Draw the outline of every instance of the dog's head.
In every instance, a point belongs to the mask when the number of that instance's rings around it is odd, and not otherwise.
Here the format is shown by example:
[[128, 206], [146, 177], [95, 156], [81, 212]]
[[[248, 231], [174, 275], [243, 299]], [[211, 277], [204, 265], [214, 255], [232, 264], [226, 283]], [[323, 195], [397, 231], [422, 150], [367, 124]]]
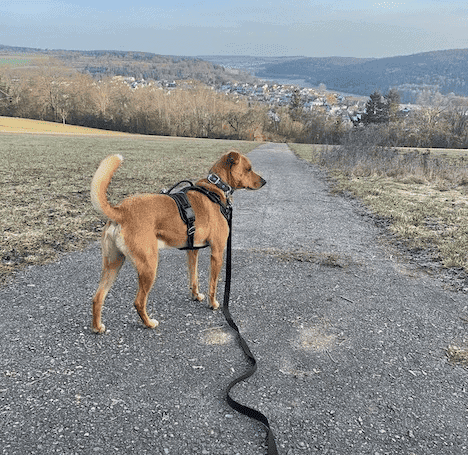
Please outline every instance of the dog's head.
[[232, 150], [227, 153], [213, 166], [212, 171], [218, 175], [234, 189], [244, 189], [255, 190], [260, 188], [266, 184], [266, 181], [258, 174], [253, 171], [251, 161], [236, 150]]

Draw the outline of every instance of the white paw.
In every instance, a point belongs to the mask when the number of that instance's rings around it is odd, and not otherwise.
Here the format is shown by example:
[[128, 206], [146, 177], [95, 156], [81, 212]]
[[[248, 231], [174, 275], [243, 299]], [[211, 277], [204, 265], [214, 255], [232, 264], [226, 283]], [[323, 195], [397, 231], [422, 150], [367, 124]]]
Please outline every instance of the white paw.
[[159, 322], [158, 321], [154, 319], [150, 319], [149, 322], [148, 328], [154, 328], [158, 326], [159, 324]]
[[197, 301], [203, 301], [205, 299], [205, 295], [201, 293], [196, 293], [198, 294], [192, 294], [192, 300]]
[[95, 333], [101, 334], [105, 332], [106, 330], [105, 326], [104, 324], [100, 324], [102, 325], [98, 328], [92, 327], [92, 331]]

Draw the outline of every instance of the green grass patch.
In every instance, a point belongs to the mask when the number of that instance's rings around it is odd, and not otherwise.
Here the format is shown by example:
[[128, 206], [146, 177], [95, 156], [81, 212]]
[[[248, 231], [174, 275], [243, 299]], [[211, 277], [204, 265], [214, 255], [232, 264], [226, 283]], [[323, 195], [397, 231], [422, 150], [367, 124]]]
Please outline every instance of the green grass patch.
[[42, 264], [55, 259], [59, 253], [81, 249], [98, 238], [104, 219], [94, 211], [90, 201], [90, 182], [101, 160], [109, 154], [119, 153], [124, 156], [124, 161], [111, 183], [108, 196], [113, 204], [127, 196], [138, 193], [156, 192], [183, 179], [195, 180], [205, 177], [211, 166], [224, 152], [233, 147], [246, 154], [259, 145], [252, 142], [148, 137], [149, 138], [66, 136], [0, 134], [0, 282], [5, 282], [10, 273], [27, 265]]
[[24, 54], [4, 54], [0, 56], [0, 67], [20, 68], [30, 66], [36, 66], [42, 61], [43, 61], [49, 58], [46, 56], [41, 56], [30, 54], [32, 55]]

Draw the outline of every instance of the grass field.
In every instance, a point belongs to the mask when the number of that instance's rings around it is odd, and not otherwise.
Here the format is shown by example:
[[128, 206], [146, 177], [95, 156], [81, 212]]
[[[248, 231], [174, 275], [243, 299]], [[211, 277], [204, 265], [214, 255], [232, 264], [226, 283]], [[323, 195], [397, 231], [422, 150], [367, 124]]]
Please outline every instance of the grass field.
[[[58, 134], [39, 134], [40, 126], [38, 121], [34, 128], [35, 134], [0, 134], [0, 282], [4, 282], [12, 272], [28, 265], [42, 264], [55, 259], [59, 253], [81, 249], [98, 238], [103, 223], [102, 219], [91, 206], [89, 191], [91, 179], [101, 160], [109, 154], [120, 153], [126, 159], [112, 181], [109, 191], [110, 199], [114, 204], [129, 194], [159, 191], [162, 187], [169, 186], [183, 179], [195, 180], [204, 177], [215, 160], [233, 146], [245, 154], [252, 150], [259, 144], [251, 142], [137, 136], [125, 134], [81, 134], [80, 129], [76, 133]], [[45, 132], [49, 131], [50, 125], [45, 125]]]
[[119, 136], [133, 136], [131, 134], [112, 131], [102, 130], [58, 123], [26, 119], [0, 116], [0, 132], [19, 133], [61, 134], [64, 135], [94, 135]]
[[329, 170], [334, 182], [334, 192], [348, 191], [357, 197], [375, 213], [391, 221], [390, 230], [403, 240], [408, 240], [411, 248], [428, 248], [434, 251], [434, 259], [442, 261], [444, 266], [468, 269], [468, 154], [466, 150], [446, 150], [442, 149], [406, 150], [398, 149], [404, 159], [388, 157], [365, 157], [360, 155], [353, 161], [340, 160], [333, 156], [337, 150], [330, 146], [289, 144], [297, 155], [311, 162], [323, 164]]
[[41, 56], [33, 54], [0, 54], [0, 66], [6, 66], [15, 68], [19, 68], [33, 66], [37, 66], [40, 62], [48, 59], [48, 56]]

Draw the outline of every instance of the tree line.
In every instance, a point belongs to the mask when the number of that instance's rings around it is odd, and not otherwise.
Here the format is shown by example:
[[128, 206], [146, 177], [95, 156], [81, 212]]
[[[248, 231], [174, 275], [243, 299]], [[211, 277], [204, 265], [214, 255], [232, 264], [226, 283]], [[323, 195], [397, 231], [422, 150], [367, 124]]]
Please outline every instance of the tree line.
[[[120, 77], [105, 76], [98, 80], [89, 74], [81, 73], [58, 62], [50, 61], [34, 68], [0, 68], [0, 115], [66, 123], [96, 128], [143, 134], [211, 138], [251, 140], [264, 137], [274, 141], [294, 141], [296, 136], [305, 136], [305, 120], [291, 118], [286, 107], [277, 111], [282, 121], [276, 124], [268, 114], [270, 108], [263, 104], [250, 102], [245, 98], [226, 95], [215, 90], [213, 86], [193, 80], [178, 81], [176, 89], [163, 88], [155, 81], [134, 89]], [[323, 116], [320, 121], [321, 130], [317, 140], [325, 140], [327, 124], [334, 130], [334, 123]]]
[[376, 141], [378, 145], [387, 146], [434, 148], [468, 148], [468, 99], [463, 97], [443, 96], [437, 91], [425, 91], [420, 94], [417, 100], [418, 104], [414, 105], [410, 112], [400, 111], [400, 95], [396, 89], [390, 89], [386, 94], [376, 91], [371, 94], [366, 106], [365, 112], [355, 126], [369, 129], [371, 127], [377, 137]]
[[398, 109], [399, 104], [398, 93], [392, 90], [383, 95], [378, 92], [371, 94], [364, 115], [354, 125], [341, 116], [333, 115], [321, 106], [306, 110], [302, 107], [299, 92], [294, 93], [289, 106], [275, 107], [274, 113], [267, 104], [250, 102], [246, 99], [217, 92], [214, 87], [193, 80], [180, 81], [176, 89], [162, 88], [155, 82], [133, 89], [121, 78], [107, 76], [97, 80], [89, 74], [82, 73], [53, 61], [48, 63], [34, 68], [0, 68], [0, 115], [66, 123], [96, 128], [143, 134], [211, 138], [331, 144], [342, 144], [352, 134], [372, 133], [378, 145], [389, 146], [468, 148], [468, 120], [466, 99], [458, 99], [456, 104], [448, 97], [428, 98], [428, 104], [403, 115]]

